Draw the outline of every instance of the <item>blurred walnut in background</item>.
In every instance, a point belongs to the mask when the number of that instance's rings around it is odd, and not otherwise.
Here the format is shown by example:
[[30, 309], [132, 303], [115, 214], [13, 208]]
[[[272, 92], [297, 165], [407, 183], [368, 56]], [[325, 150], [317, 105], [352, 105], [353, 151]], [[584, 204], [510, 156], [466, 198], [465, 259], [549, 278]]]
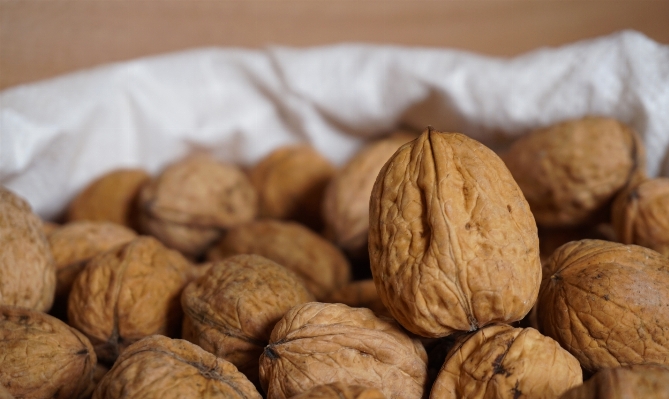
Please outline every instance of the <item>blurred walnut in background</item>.
[[669, 399], [669, 367], [655, 364], [647, 364], [624, 367], [602, 369], [582, 385], [571, 389], [563, 395], [560, 399], [633, 399], [638, 398]]

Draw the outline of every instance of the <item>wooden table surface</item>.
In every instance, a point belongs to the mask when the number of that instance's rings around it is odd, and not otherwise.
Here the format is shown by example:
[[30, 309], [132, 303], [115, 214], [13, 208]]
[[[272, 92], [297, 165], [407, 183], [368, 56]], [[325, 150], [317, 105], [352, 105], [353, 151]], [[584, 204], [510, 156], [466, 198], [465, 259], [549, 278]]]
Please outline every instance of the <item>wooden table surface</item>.
[[68, 1], [0, 0], [0, 89], [104, 63], [202, 46], [232, 46], [257, 48], [273, 44], [307, 46], [344, 42], [358, 42], [458, 48], [498, 56], [513, 56], [541, 46], [555, 46], [624, 29], [635, 29], [662, 43], [669, 43], [669, 0], [551, 1], [492, 0], [488, 1], [376, 0], [218, 0], [214, 1], [162, 0], [137, 1], [83, 0]]

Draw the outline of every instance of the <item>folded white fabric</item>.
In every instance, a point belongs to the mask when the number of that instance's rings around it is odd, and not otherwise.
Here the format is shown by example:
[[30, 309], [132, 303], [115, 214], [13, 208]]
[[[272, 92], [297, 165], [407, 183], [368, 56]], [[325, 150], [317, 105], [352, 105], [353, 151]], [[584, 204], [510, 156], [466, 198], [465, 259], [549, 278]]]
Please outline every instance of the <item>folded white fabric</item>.
[[223, 160], [249, 166], [276, 147], [297, 142], [310, 142], [337, 165], [345, 161], [366, 139], [404, 125], [420, 130], [429, 124], [439, 130], [463, 132], [497, 149], [530, 129], [589, 114], [611, 116], [631, 125], [641, 134], [647, 146], [649, 174], [669, 174], [669, 48], [633, 31], [622, 32], [553, 49], [541, 49], [507, 60], [446, 49], [348, 44], [302, 49], [274, 47], [263, 50], [207, 48], [113, 64], [0, 92], [0, 183], [27, 199], [42, 217], [51, 218], [88, 182], [108, 170], [120, 167], [142, 167], [153, 173], [191, 151], [206, 150]]

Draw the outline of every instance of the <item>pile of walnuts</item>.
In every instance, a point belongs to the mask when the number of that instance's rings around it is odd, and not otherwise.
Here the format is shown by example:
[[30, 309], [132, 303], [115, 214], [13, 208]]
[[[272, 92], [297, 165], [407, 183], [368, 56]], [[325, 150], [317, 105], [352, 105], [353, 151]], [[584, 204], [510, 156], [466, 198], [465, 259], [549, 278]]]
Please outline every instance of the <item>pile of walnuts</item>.
[[646, 177], [643, 144], [634, 131], [614, 119], [586, 116], [527, 133], [500, 155], [465, 135], [428, 129], [419, 135], [401, 132], [370, 143], [339, 169], [306, 145], [280, 148], [246, 170], [199, 154], [174, 162], [154, 177], [142, 170], [116, 170], [98, 178], [72, 200], [62, 224], [40, 221], [23, 198], [0, 186], [0, 398], [338, 398], [379, 399], [578, 398], [669, 397], [669, 179]]

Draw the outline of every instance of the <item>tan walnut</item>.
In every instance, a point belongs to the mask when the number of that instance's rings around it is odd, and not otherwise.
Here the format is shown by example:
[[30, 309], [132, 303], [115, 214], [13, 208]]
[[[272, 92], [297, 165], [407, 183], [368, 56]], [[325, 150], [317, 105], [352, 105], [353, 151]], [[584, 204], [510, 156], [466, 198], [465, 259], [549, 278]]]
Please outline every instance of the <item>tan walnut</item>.
[[35, 399], [76, 399], [82, 397], [91, 382], [96, 363], [96, 355], [88, 339], [78, 331], [55, 318], [41, 312], [25, 308], [0, 305], [0, 386], [8, 390], [10, 394], [18, 398]]
[[582, 385], [573, 388], [564, 394], [560, 399], [633, 399], [638, 398], [669, 399], [669, 367], [655, 364], [648, 364], [623, 367], [602, 369]]
[[69, 221], [85, 220], [98, 221], [106, 221], [134, 228], [136, 227], [137, 213], [137, 196], [143, 184], [149, 181], [150, 175], [142, 169], [117, 169], [104, 174], [88, 184], [71, 202], [68, 208], [67, 217]]
[[168, 166], [157, 178], [153, 179], [142, 188], [139, 194], [141, 231], [156, 237], [167, 246], [180, 251], [188, 256], [197, 257], [221, 236], [226, 229], [253, 220], [257, 213], [257, 196], [255, 190], [244, 173], [236, 166], [220, 163], [208, 157], [202, 156], [192, 156]]
[[345, 284], [350, 280], [351, 270], [347, 259], [335, 246], [309, 229], [297, 223], [272, 220], [265, 219], [252, 222], [232, 229], [208, 253], [208, 260], [220, 260], [233, 255], [242, 254], [256, 254], [267, 258], [291, 270], [303, 279], [310, 292], [319, 300], [328, 296], [331, 292]]
[[50, 249], [42, 228], [43, 224], [39, 217], [33, 213], [29, 204], [17, 195], [0, 186], [0, 305], [9, 305], [25, 307], [47, 312], [53, 304], [56, 286], [56, 269]]
[[68, 318], [71, 325], [82, 331], [91, 341], [101, 362], [112, 363], [123, 349], [137, 340], [150, 335], [159, 334], [175, 336], [179, 331], [182, 320], [182, 310], [179, 302], [181, 293], [188, 281], [190, 265], [186, 259], [176, 251], [168, 249], [152, 237], [142, 236], [126, 244], [115, 247], [94, 257], [75, 279], [68, 301]]
[[563, 245], [551, 256], [545, 270], [538, 302], [537, 313], [538, 325], [541, 332], [553, 338], [578, 359], [584, 369], [593, 372], [600, 369], [653, 362], [669, 365], [669, 278], [669, 259], [652, 250], [633, 245], [625, 245], [601, 240], [580, 240]]
[[324, 302], [333, 303], [342, 303], [352, 307], [364, 307], [370, 309], [377, 315], [391, 317], [387, 309], [381, 300], [376, 289], [376, 285], [372, 279], [353, 281], [343, 286], [334, 292], [324, 300]]
[[612, 221], [618, 240], [625, 244], [634, 244], [646, 247], [659, 252], [669, 257], [669, 178], [648, 179], [621, 193], [616, 199], [612, 208]]
[[258, 359], [269, 340], [272, 329], [276, 323], [292, 306], [313, 301], [313, 297], [299, 277], [289, 270], [270, 260], [257, 255], [238, 255], [214, 263], [204, 276], [190, 283], [183, 291], [181, 301], [184, 312], [182, 337], [219, 357], [231, 362], [254, 383], [258, 384]]
[[258, 192], [259, 202], [259, 217], [293, 220], [310, 227], [316, 231], [320, 231], [324, 225], [321, 215], [321, 207], [325, 188], [335, 172], [335, 167], [310, 145], [295, 145], [282, 147], [273, 151], [258, 162], [249, 172], [250, 180]]
[[457, 133], [442, 133], [429, 129], [417, 139], [401, 147], [382, 169], [377, 178], [370, 202], [370, 222], [369, 249], [372, 274], [382, 301], [396, 320], [410, 331], [421, 336], [434, 338], [446, 336], [456, 331], [471, 331], [491, 323], [519, 321], [529, 312], [537, 297], [541, 276], [537, 228], [528, 205], [514, 180], [499, 157], [477, 141]]
[[410, 399], [423, 397], [427, 376], [426, 353], [419, 341], [411, 339], [395, 322], [377, 317], [367, 308], [351, 308], [342, 304], [328, 304], [313, 302], [293, 307], [274, 327], [269, 343], [260, 358], [260, 380], [268, 399], [289, 398], [319, 385], [337, 382], [352, 385], [361, 385], [380, 390], [389, 399]]
[[321, 385], [312, 388], [305, 392], [292, 397], [289, 399], [384, 399], [386, 398], [381, 391], [377, 389], [369, 388], [359, 385], [347, 385], [340, 382]]
[[128, 347], [121, 355], [113, 367], [104, 377], [93, 394], [93, 399], [117, 399], [121, 398], [134, 399], [258, 399], [262, 398], [251, 382], [230, 363], [185, 340], [171, 339], [157, 334], [143, 339]]
[[323, 215], [326, 226], [326, 235], [337, 245], [353, 256], [359, 256], [361, 252], [367, 252], [369, 225], [369, 202], [375, 180], [382, 167], [401, 145], [415, 138], [415, 135], [400, 132], [386, 138], [371, 143], [363, 148], [344, 165], [335, 175], [326, 188], [323, 206]]
[[526, 398], [556, 399], [567, 390], [582, 383], [582, 371], [577, 360], [554, 340], [541, 334], [533, 328], [514, 328], [508, 325], [498, 324], [485, 327], [474, 333], [463, 337], [450, 352], [436, 379], [430, 395], [431, 399], [457, 398], [462, 399], [506, 398], [511, 399]]
[[565, 121], [533, 132], [517, 140], [503, 157], [509, 169], [521, 188], [534, 214], [538, 225], [546, 227], [566, 227], [588, 223], [608, 217], [610, 204], [615, 195], [629, 183], [642, 178], [645, 173], [645, 158], [643, 146], [635, 132], [625, 125], [611, 118], [587, 117], [582, 119]]

